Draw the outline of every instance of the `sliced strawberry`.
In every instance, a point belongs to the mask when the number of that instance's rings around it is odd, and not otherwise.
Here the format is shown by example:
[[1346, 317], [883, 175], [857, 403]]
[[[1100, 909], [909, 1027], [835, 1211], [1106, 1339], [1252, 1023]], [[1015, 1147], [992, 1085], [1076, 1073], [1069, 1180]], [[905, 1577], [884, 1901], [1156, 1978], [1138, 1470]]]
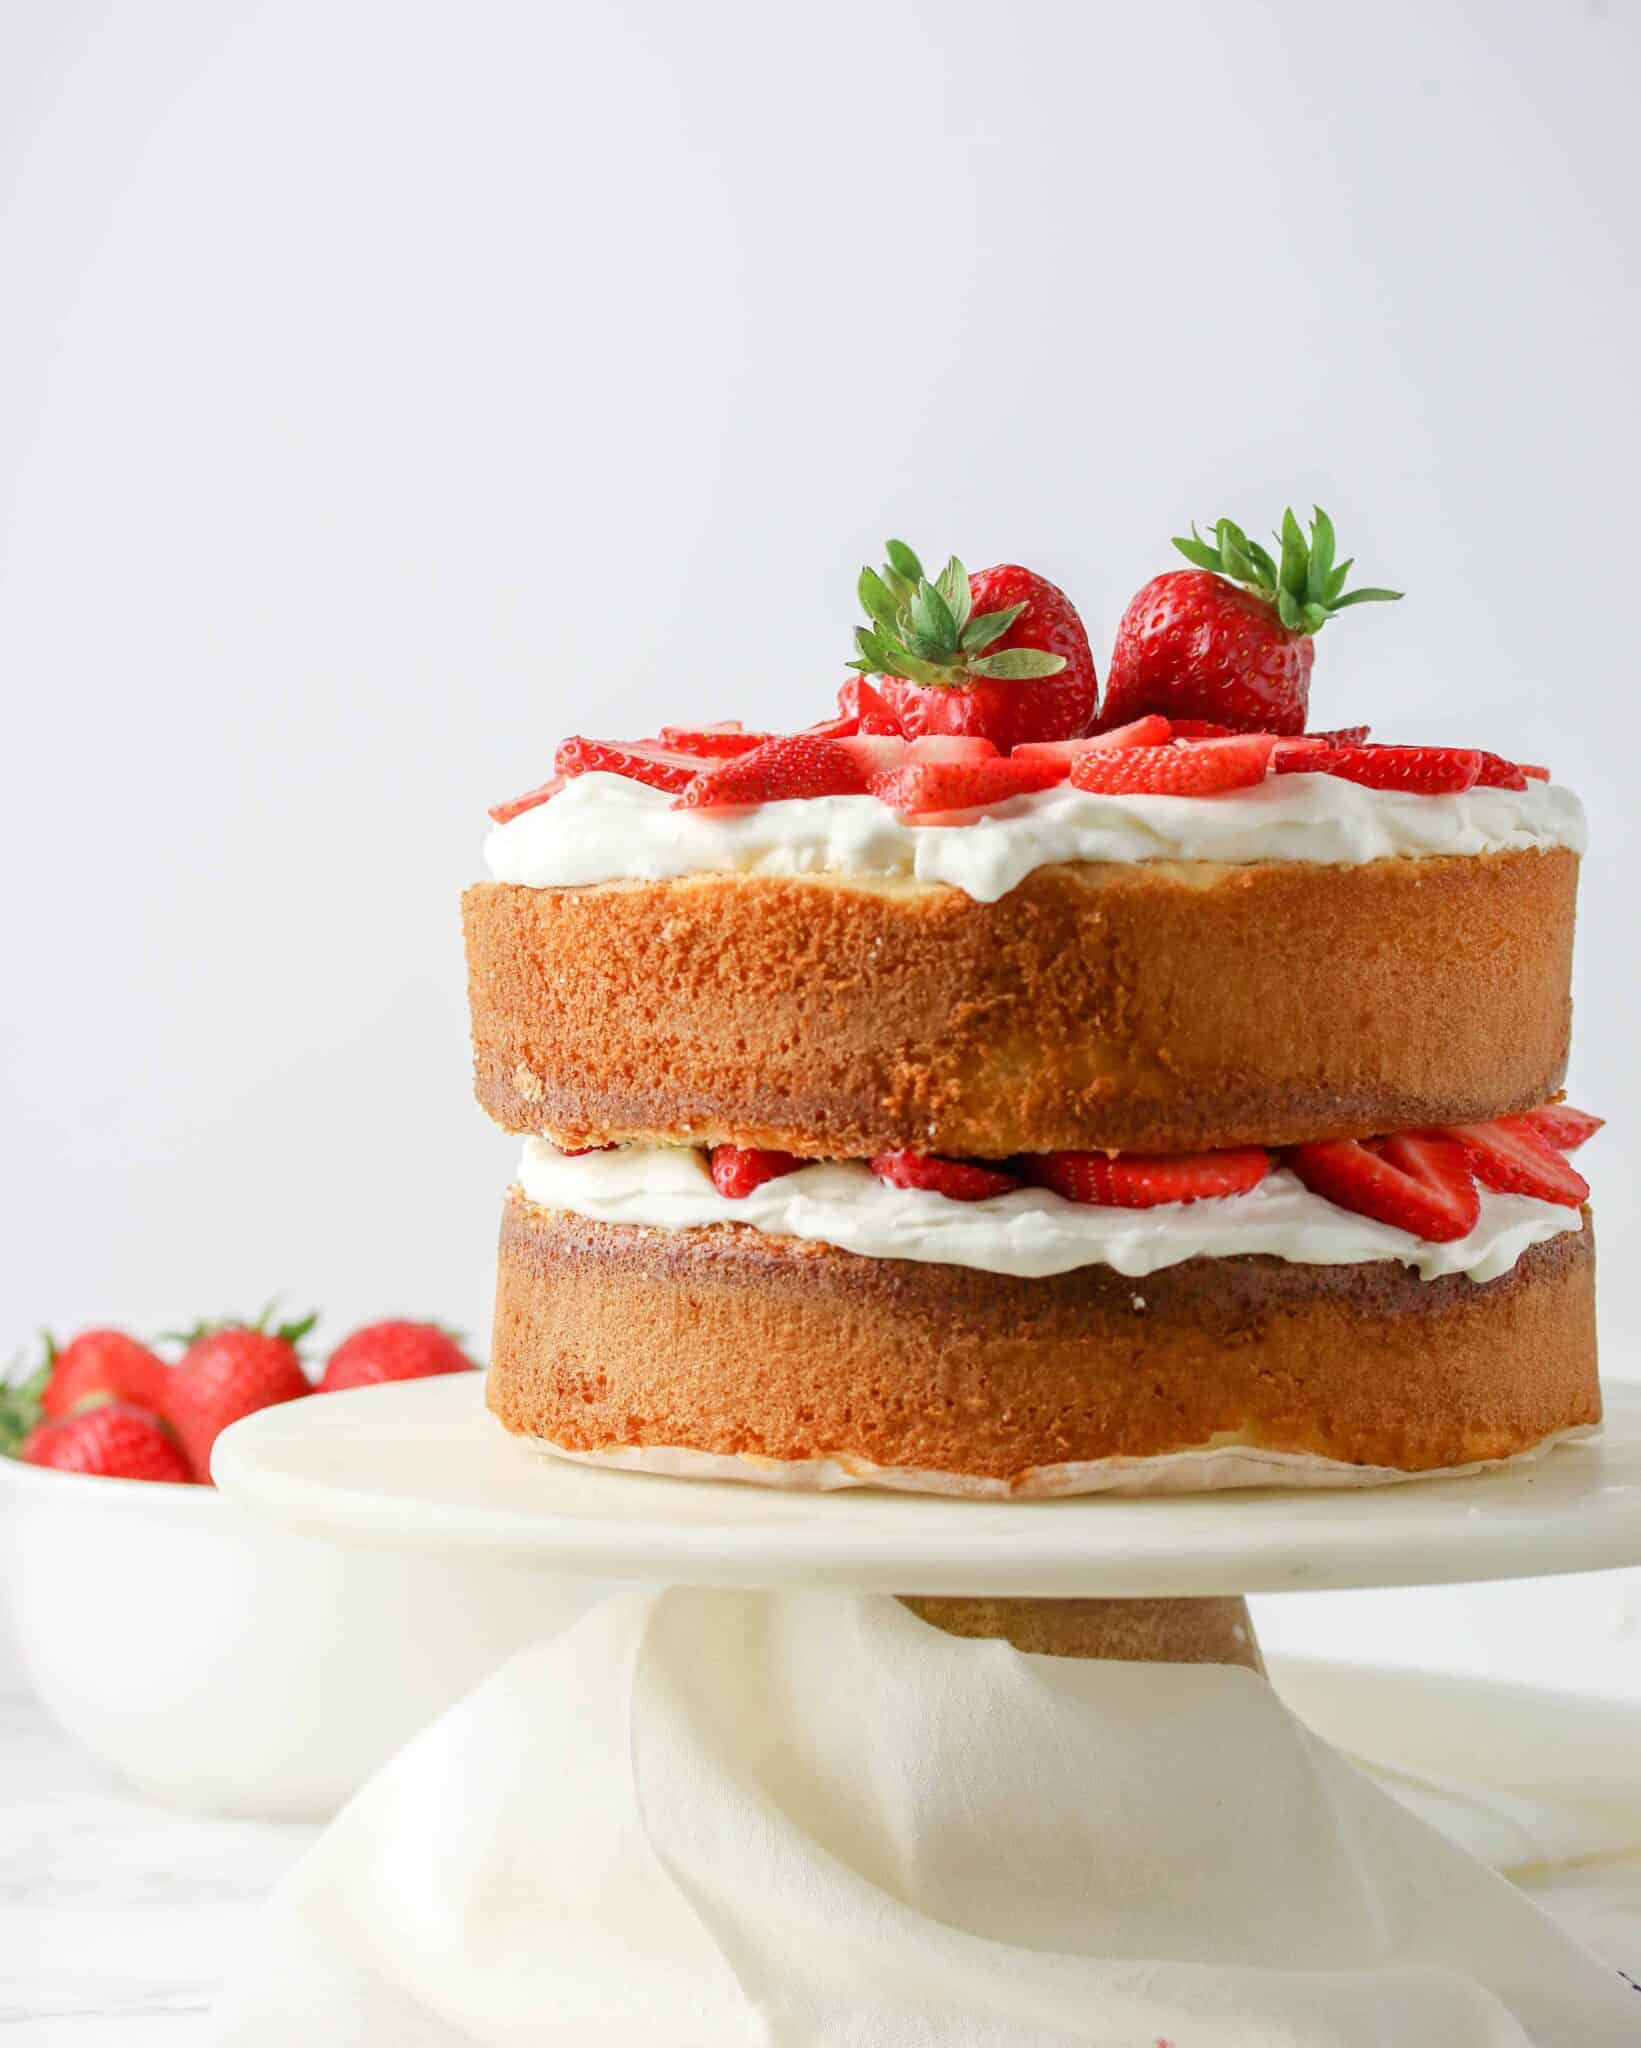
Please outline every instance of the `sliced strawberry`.
[[1324, 773], [1373, 788], [1423, 794], [1458, 793], [1473, 787], [1481, 770], [1482, 756], [1479, 750], [1373, 744], [1334, 746], [1298, 739], [1284, 745], [1273, 765], [1274, 773]]
[[1496, 787], [1517, 790], [1527, 787], [1527, 776], [1520, 766], [1495, 754], [1483, 751], [1481, 755], [1476, 787]]
[[707, 726], [681, 726], [663, 725], [660, 730], [660, 743], [666, 748], [699, 759], [729, 758], [751, 751], [773, 735], [766, 732], [747, 732], [736, 720]]
[[993, 740], [978, 735], [926, 734], [913, 739], [909, 744], [909, 759], [914, 762], [959, 762], [997, 759], [999, 751]]
[[1081, 754], [1092, 750], [1165, 745], [1176, 735], [1170, 721], [1158, 715], [1148, 715], [1122, 726], [1091, 735], [1061, 740], [1023, 743], [1012, 749], [1011, 758], [1063, 763], [1066, 767]]
[[840, 687], [838, 699], [840, 715], [857, 719], [859, 731], [863, 734], [901, 735], [902, 729], [894, 710], [883, 693], [871, 679], [863, 675], [852, 676]]
[[1540, 1136], [1562, 1153], [1577, 1149], [1604, 1126], [1605, 1119], [1580, 1111], [1565, 1103], [1544, 1104], [1526, 1114], [1519, 1120], [1531, 1126]]
[[782, 1151], [739, 1147], [728, 1143], [711, 1148], [709, 1168], [713, 1183], [719, 1193], [729, 1199], [742, 1199], [770, 1180], [785, 1176], [812, 1162]]
[[856, 743], [793, 734], [769, 739], [750, 752], [716, 764], [689, 779], [675, 798], [673, 808], [713, 808], [752, 805], [781, 800], [864, 793], [867, 774], [849, 750]]
[[888, 1184], [905, 1189], [927, 1190], [958, 1201], [977, 1201], [1015, 1191], [1021, 1184], [1013, 1174], [995, 1167], [902, 1150], [878, 1155], [868, 1161], [871, 1171]]
[[1272, 734], [1242, 734], [1232, 738], [1177, 745], [1099, 750], [1081, 755], [1071, 764], [1070, 781], [1080, 790], [1104, 794], [1133, 794], [1148, 793], [1203, 796], [1258, 784], [1264, 779], [1276, 740]]
[[1522, 775], [1530, 780], [1549, 782], [1552, 778], [1552, 771], [1547, 767], [1533, 764], [1519, 763], [1518, 766]]
[[612, 773], [670, 793], [680, 792], [701, 772], [701, 760], [652, 740], [632, 742], [597, 741], [574, 735], [560, 744], [554, 764], [559, 775], [568, 778], [592, 772]]
[[1359, 746], [1367, 742], [1371, 728], [1365, 724], [1304, 734], [1303, 738], [1315, 743], [1336, 747]]
[[1204, 720], [1187, 718], [1172, 720], [1173, 737], [1183, 740], [1198, 740], [1228, 738], [1234, 736], [1239, 728]]
[[901, 737], [863, 732], [834, 742], [845, 750], [858, 765], [864, 778], [868, 781], [875, 776], [886, 774], [906, 763], [909, 752], [909, 743]]
[[1453, 1126], [1450, 1134], [1461, 1146], [1476, 1178], [1486, 1187], [1497, 1192], [1521, 1194], [1570, 1207], [1578, 1207], [1589, 1197], [1589, 1185], [1557, 1148], [1524, 1117], [1509, 1117], [1488, 1122]]
[[1140, 1208], [1240, 1195], [1258, 1186], [1271, 1169], [1270, 1154], [1259, 1148], [1241, 1148], [1192, 1154], [1168, 1155], [1111, 1155], [1101, 1152], [1058, 1152], [1035, 1156], [1023, 1162], [1030, 1178], [1068, 1200], [1087, 1205]]
[[1352, 1139], [1325, 1141], [1294, 1147], [1285, 1161], [1305, 1186], [1340, 1207], [1378, 1220], [1432, 1242], [1454, 1241], [1469, 1234], [1479, 1217], [1479, 1198], [1464, 1149], [1454, 1138], [1435, 1132], [1402, 1134], [1368, 1142]]
[[836, 739], [855, 737], [860, 731], [860, 721], [854, 717], [839, 717], [818, 721], [800, 730], [800, 736]]
[[512, 800], [490, 807], [488, 814], [496, 823], [503, 823], [545, 803], [562, 791], [566, 784], [565, 776], [555, 775], [550, 781]]
[[1016, 756], [952, 762], [908, 760], [904, 766], [870, 780], [870, 793], [896, 810], [923, 823], [972, 823], [974, 810], [1052, 786], [1065, 772], [1058, 764], [1024, 760]]

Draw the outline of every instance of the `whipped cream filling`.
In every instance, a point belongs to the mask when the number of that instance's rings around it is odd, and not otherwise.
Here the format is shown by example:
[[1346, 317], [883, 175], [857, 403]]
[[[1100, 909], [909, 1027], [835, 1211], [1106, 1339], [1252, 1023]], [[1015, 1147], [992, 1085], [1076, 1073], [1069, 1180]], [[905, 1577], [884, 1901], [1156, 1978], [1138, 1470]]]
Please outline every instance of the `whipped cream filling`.
[[1025, 1189], [973, 1203], [885, 1184], [862, 1162], [820, 1162], [766, 1183], [742, 1199], [727, 1199], [713, 1186], [704, 1152], [682, 1147], [634, 1148], [568, 1157], [540, 1138], [527, 1139], [516, 1182], [538, 1206], [599, 1221], [671, 1230], [736, 1222], [773, 1235], [819, 1241], [859, 1255], [961, 1266], [1017, 1277], [1041, 1278], [1100, 1263], [1137, 1279], [1196, 1256], [1269, 1255], [1300, 1264], [1339, 1265], [1394, 1259], [1429, 1280], [1456, 1273], [1482, 1283], [1506, 1274], [1529, 1247], [1582, 1227], [1581, 1211], [1529, 1197], [1482, 1191], [1479, 1223], [1464, 1239], [1436, 1244], [1333, 1205], [1281, 1167], [1250, 1193], [1136, 1210], [1082, 1206], [1046, 1190]]
[[1282, 861], [1356, 866], [1378, 859], [1585, 847], [1585, 813], [1571, 789], [1534, 781], [1521, 791], [1484, 788], [1446, 797], [1373, 790], [1327, 775], [1283, 775], [1246, 790], [1205, 797], [1089, 794], [1065, 784], [995, 806], [963, 826], [910, 825], [873, 796], [839, 796], [775, 802], [735, 812], [676, 811], [668, 795], [622, 777], [599, 773], [577, 777], [555, 798], [491, 830], [484, 846], [492, 879], [535, 888], [727, 873], [945, 884], [979, 901], [997, 901], [1039, 866], [1063, 862], [1211, 861], [1232, 864]]

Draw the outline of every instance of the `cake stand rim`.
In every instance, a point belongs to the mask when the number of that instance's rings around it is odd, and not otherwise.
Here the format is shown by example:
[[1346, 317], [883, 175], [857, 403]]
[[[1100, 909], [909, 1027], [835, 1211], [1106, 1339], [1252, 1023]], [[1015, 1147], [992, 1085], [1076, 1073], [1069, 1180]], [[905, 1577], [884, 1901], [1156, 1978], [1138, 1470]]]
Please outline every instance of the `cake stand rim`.
[[1598, 1436], [1558, 1445], [1538, 1460], [1455, 1479], [1430, 1478], [1378, 1488], [1228, 1491], [1214, 1494], [989, 1501], [868, 1490], [816, 1493], [598, 1469], [561, 1459], [510, 1438], [482, 1405], [482, 1375], [474, 1373], [362, 1389], [265, 1409], [223, 1432], [212, 1459], [217, 1485], [237, 1506], [314, 1536], [596, 1577], [721, 1586], [1034, 1597], [1166, 1597], [1424, 1585], [1560, 1575], [1641, 1565], [1641, 1385], [1609, 1385], [1606, 1426]]

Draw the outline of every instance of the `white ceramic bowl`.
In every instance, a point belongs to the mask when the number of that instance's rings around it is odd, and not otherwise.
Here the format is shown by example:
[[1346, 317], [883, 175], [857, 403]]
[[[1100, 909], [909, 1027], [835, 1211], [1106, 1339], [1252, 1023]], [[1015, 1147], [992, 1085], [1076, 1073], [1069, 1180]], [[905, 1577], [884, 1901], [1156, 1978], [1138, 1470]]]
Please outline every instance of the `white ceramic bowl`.
[[42, 1702], [67, 1733], [99, 1761], [149, 1796], [200, 1812], [276, 1819], [328, 1816], [374, 1768], [517, 1649], [557, 1632], [611, 1590], [607, 1583], [558, 1577], [530, 1568], [338, 1545], [253, 1519], [213, 1489], [63, 1474], [0, 1458], [0, 1560], [21, 1661]]

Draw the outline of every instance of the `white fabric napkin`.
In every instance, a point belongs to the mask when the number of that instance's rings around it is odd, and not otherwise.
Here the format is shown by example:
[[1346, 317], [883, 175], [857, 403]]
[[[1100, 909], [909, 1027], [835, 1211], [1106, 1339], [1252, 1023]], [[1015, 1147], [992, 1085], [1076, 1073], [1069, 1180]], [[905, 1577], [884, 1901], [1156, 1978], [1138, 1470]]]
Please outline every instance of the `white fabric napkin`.
[[278, 1892], [217, 2023], [222, 2048], [559, 2048], [799, 2048], [1159, 2048], [1636, 2048], [1641, 1998], [1498, 1877], [1401, 1808], [1295, 1720], [1263, 1681], [1239, 1669], [1079, 1662], [944, 1636], [886, 1597], [675, 1590], [616, 1598], [501, 1672], [417, 1739], [358, 1795]]

